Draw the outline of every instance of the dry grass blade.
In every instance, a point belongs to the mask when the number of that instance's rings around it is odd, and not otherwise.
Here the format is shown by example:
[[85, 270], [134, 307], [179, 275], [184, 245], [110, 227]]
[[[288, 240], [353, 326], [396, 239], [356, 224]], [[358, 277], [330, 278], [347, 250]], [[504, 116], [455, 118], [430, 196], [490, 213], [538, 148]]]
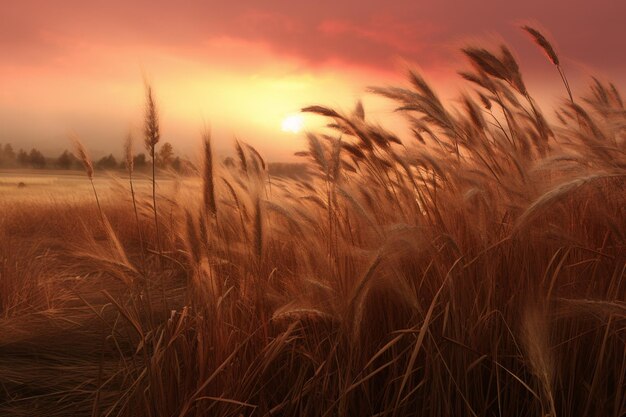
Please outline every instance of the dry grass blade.
[[236, 140], [235, 143], [237, 154], [239, 158], [240, 163], [240, 167], [243, 172], [247, 174], [248, 172], [248, 168], [247, 159], [243, 148], [238, 140]]
[[304, 112], [314, 113], [320, 115], [328, 117], [339, 118], [343, 118], [341, 115], [334, 110], [327, 107], [321, 106], [307, 106], [309, 107], [302, 108], [301, 111]]
[[527, 356], [530, 362], [531, 368], [540, 381], [544, 396], [544, 408], [548, 409], [551, 416], [557, 416], [556, 412], [552, 387], [554, 379], [554, 360], [552, 356], [549, 342], [549, 330], [547, 321], [548, 313], [536, 306], [528, 306], [525, 311], [522, 321], [522, 340], [525, 347]]
[[365, 305], [366, 297], [372, 282], [376, 277], [375, 273], [382, 260], [382, 254], [378, 253], [356, 285], [352, 293], [348, 307], [348, 311], [350, 319], [352, 322], [352, 329], [354, 340], [358, 339], [358, 334], [360, 330], [361, 323], [361, 319]]
[[563, 183], [548, 191], [531, 203], [518, 219], [515, 229], [520, 230], [526, 226], [534, 219], [554, 204], [562, 201], [574, 191], [589, 183], [603, 179], [615, 177], [613, 174], [604, 174], [595, 174], [580, 178], [577, 178], [568, 182]]
[[125, 141], [124, 147], [125, 165], [128, 173], [131, 177], [134, 169], [133, 146], [133, 136], [129, 133]]
[[594, 314], [604, 316], [614, 315], [618, 317], [626, 318], [626, 302], [619, 300], [608, 301], [606, 300], [578, 299], [558, 298], [560, 313], [564, 315], [573, 314]]
[[255, 202], [254, 232], [254, 245], [255, 253], [258, 259], [261, 259], [263, 254], [263, 218], [261, 208], [261, 200], [259, 196], [257, 196]]
[[246, 146], [258, 160], [261, 164], [263, 170], [266, 170], [267, 166], [265, 161], [263, 157], [261, 155], [255, 148], [248, 144], [246, 144]]
[[195, 391], [182, 405], [180, 409], [179, 417], [183, 417], [187, 416], [188, 411], [192, 408], [194, 403], [201, 397], [201, 394], [210, 383], [214, 380], [216, 376], [226, 368], [239, 352], [248, 342], [252, 337], [255, 334], [253, 333], [239, 344], [229, 355]]
[[396, 396], [394, 411], [393, 415], [395, 416], [402, 399], [402, 395], [406, 386], [410, 376], [413, 371], [416, 360], [423, 343], [430, 324], [431, 319], [439, 297], [451, 276], [454, 268], [461, 263], [462, 258], [457, 259], [448, 272], [444, 280], [432, 299], [432, 300], [421, 325], [408, 363]]

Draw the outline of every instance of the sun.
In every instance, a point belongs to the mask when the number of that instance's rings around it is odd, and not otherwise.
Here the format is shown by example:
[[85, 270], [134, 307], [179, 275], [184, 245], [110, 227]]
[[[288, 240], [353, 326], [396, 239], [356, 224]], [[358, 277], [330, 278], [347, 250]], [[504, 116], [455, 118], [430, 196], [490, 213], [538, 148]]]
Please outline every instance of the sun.
[[302, 116], [297, 114], [288, 116], [283, 120], [281, 125], [282, 131], [293, 133], [299, 133], [302, 129], [304, 124], [304, 120]]

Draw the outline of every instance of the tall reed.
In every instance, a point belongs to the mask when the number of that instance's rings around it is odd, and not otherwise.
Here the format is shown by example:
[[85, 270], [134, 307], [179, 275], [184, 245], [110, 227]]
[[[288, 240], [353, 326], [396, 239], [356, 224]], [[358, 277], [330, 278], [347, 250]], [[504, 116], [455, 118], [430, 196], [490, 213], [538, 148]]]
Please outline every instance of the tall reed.
[[145, 259], [144, 240], [139, 217], [135, 192], [133, 181], [134, 164], [133, 147], [133, 137], [131, 133], [129, 133], [126, 138], [124, 146], [125, 165], [128, 174], [129, 186], [130, 189], [136, 226], [137, 234], [140, 244], [140, 250], [143, 268], [145, 269]]
[[100, 217], [103, 222], [105, 221], [104, 215], [97, 192], [95, 186], [93, 179], [94, 179], [94, 173], [93, 162], [87, 151], [82, 143], [78, 137], [79, 136], [74, 136], [71, 138], [74, 148], [75, 156], [80, 160], [82, 164], [86, 174], [90, 182], [92, 189], [97, 205]]
[[159, 229], [156, 192], [156, 147], [160, 139], [159, 116], [151, 85], [146, 82], [146, 102], [144, 122], [144, 140], [146, 149], [148, 150], [151, 158], [152, 178], [152, 199], [157, 250], [161, 255], [161, 243]]

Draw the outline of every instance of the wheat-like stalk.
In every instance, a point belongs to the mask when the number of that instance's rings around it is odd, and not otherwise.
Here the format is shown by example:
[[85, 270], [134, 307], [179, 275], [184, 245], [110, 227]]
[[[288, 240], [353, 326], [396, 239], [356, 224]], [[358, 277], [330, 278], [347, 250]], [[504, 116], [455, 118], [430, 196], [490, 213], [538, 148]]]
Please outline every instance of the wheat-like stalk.
[[160, 139], [159, 115], [154, 97], [153, 90], [150, 84], [146, 83], [146, 105], [144, 121], [144, 135], [145, 147], [150, 153], [152, 165], [152, 195], [154, 220], [157, 248], [160, 255], [161, 249], [156, 192], [156, 163], [155, 156], [156, 146]]
[[213, 154], [211, 144], [211, 133], [207, 130], [203, 136], [203, 149], [204, 153], [203, 172], [202, 178], [203, 180], [203, 187], [204, 207], [212, 216], [217, 216], [217, 210], [215, 196], [214, 169]]
[[521, 28], [532, 37], [534, 41], [545, 53], [548, 58], [557, 69], [567, 91], [570, 101], [574, 104], [574, 100], [570, 86], [560, 63], [560, 60], [555, 50], [552, 45], [542, 33], [536, 29], [527, 25], [525, 25]]
[[78, 136], [73, 135], [71, 139], [74, 147], [75, 155], [81, 162], [87, 175], [90, 180], [92, 180], [94, 175], [93, 161], [92, 160]]
[[94, 180], [94, 173], [93, 162], [86, 149], [77, 135], [73, 135], [71, 139], [74, 147], [75, 152], [75, 156], [80, 160], [88, 177], [89, 181], [90, 181], [101, 219], [104, 223], [104, 213], [101, 207], [98, 195], [95, 187]]
[[125, 163], [128, 175], [130, 189], [137, 232], [140, 243], [142, 262], [145, 275], [145, 254], [143, 238], [138, 212], [133, 180], [134, 165], [133, 150], [133, 137], [131, 133], [128, 133], [124, 145]]

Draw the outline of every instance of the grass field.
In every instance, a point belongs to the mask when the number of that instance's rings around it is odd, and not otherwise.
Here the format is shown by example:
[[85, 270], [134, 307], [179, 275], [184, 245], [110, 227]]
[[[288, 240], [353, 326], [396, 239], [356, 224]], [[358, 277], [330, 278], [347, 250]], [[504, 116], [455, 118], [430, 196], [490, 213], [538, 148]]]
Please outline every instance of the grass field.
[[[410, 73], [408, 87], [372, 89], [394, 101], [413, 129], [414, 136], [401, 138], [370, 121], [360, 103], [349, 115], [318, 105], [303, 110], [328, 117], [334, 134], [309, 133], [309, 148], [301, 153], [311, 176], [298, 179], [268, 175], [266, 163], [253, 148], [237, 142], [235, 166], [219, 164], [208, 135], [203, 139], [204, 160], [195, 179], [161, 179], [157, 173], [153, 196], [151, 178], [103, 177], [92, 171], [88, 154], [81, 155], [89, 175], [0, 175], [0, 415], [13, 416], [607, 416], [626, 416], [626, 111], [617, 87], [595, 80], [586, 92], [566, 98], [558, 108], [544, 110], [534, 101], [510, 52], [504, 47], [496, 52], [477, 48], [465, 49], [473, 71], [462, 73], [469, 90], [457, 101], [443, 103], [419, 74]], [[148, 150], [158, 147], [158, 129], [149, 95], [146, 126]], [[534, 35], [564, 80], [564, 92], [570, 90], [554, 51]]]

